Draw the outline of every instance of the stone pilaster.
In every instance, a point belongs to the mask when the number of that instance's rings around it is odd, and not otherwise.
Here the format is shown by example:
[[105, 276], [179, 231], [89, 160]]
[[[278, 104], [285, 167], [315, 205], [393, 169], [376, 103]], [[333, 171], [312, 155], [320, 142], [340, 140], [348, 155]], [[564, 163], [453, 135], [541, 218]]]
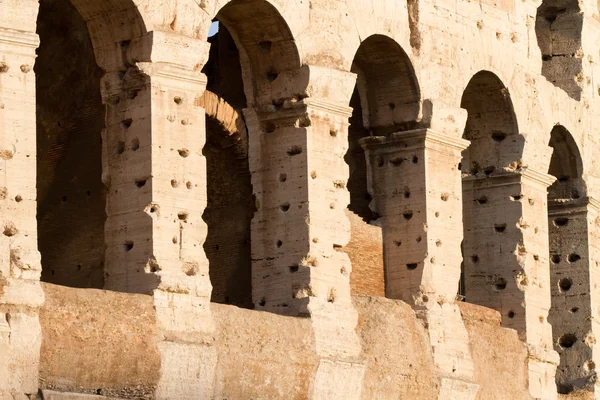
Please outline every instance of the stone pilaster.
[[387, 297], [404, 300], [417, 309], [418, 314], [427, 324], [435, 361], [441, 378], [439, 398], [475, 398], [478, 386], [473, 383], [473, 363], [468, 345], [468, 336], [458, 307], [455, 302], [460, 278], [462, 229], [462, 192], [459, 166], [462, 151], [469, 145], [467, 141], [454, 138], [431, 129], [420, 129], [394, 133], [387, 137], [368, 137], [361, 140], [367, 158], [369, 190], [373, 200], [370, 207], [380, 216], [380, 223], [383, 228]]
[[360, 351], [360, 345], [354, 330], [358, 317], [351, 301], [349, 279], [352, 269], [348, 255], [340, 250], [350, 239], [350, 227], [345, 211], [349, 202], [349, 194], [346, 185], [350, 170], [343, 159], [348, 147], [348, 119], [351, 114], [350, 108], [316, 94], [323, 85], [347, 84], [348, 101], [355, 79], [352, 74], [316, 68], [311, 74], [314, 95], [307, 99], [287, 101], [280, 107], [272, 110], [246, 109], [245, 114], [249, 132], [249, 162], [257, 210], [252, 222], [253, 300], [255, 308], [280, 314], [310, 317], [321, 362], [317, 374], [317, 382], [313, 391], [314, 398], [331, 398], [332, 389], [340, 397], [354, 399], [361, 394], [353, 389], [362, 379], [364, 365], [354, 363]]
[[[208, 261], [202, 247], [208, 230], [202, 216], [206, 203], [206, 162], [202, 152], [205, 142], [205, 113], [199, 101], [206, 87], [206, 78], [196, 66], [197, 61], [206, 62], [209, 44], [198, 40], [152, 31], [147, 38], [118, 44], [123, 55], [123, 70], [106, 73], [102, 84], [104, 101], [107, 106], [106, 128], [103, 134], [103, 180], [107, 189], [107, 219], [105, 227], [106, 251], [105, 263], [106, 289], [127, 292], [153, 294], [157, 321], [163, 340], [159, 345], [162, 357], [161, 376], [156, 394], [157, 398], [195, 398], [211, 392], [216, 353], [212, 346], [214, 325], [210, 311], [211, 286]], [[152, 62], [130, 62], [143, 52], [149, 42], [152, 46]], [[196, 59], [186, 58], [187, 52], [197, 52]]]
[[598, 392], [595, 364], [600, 360], [597, 338], [600, 334], [597, 315], [599, 310], [600, 291], [593, 282], [597, 282], [600, 275], [597, 271], [598, 250], [594, 239], [599, 208], [598, 202], [590, 198], [580, 198], [567, 201], [550, 201], [549, 208], [550, 259], [552, 305], [548, 319], [552, 323], [554, 347], [561, 357], [556, 376], [559, 392], [564, 393], [576, 390], [586, 390]]
[[[37, 250], [36, 193], [36, 116], [35, 77], [33, 70], [39, 40], [35, 33], [4, 28], [0, 16], [0, 170], [0, 217], [2, 232], [0, 236], [0, 353], [0, 398], [21, 398], [27, 394], [36, 395], [38, 386], [39, 354], [41, 343], [41, 330], [38, 318], [39, 307], [43, 304], [44, 296], [39, 283], [41, 269], [40, 256]], [[19, 15], [12, 14], [13, 19], [31, 17], [32, 21], [21, 21], [34, 26], [38, 2], [22, 2]], [[9, 17], [17, 6], [8, 4], [0, 7]]]
[[556, 398], [554, 371], [558, 358], [552, 347], [552, 331], [547, 319], [550, 306], [550, 286], [547, 211], [547, 189], [554, 179], [548, 175], [524, 169], [518, 172], [499, 171], [486, 175], [469, 176], [463, 179], [465, 237], [463, 242], [466, 301], [495, 309], [501, 313], [503, 326], [516, 329], [530, 350], [529, 371], [530, 393], [537, 398]]

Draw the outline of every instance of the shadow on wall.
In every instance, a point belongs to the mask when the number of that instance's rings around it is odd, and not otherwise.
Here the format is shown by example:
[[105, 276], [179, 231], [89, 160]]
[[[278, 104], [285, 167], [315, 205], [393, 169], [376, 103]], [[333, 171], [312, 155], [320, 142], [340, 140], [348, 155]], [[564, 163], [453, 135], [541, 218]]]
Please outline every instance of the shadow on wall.
[[101, 101], [100, 82], [103, 72], [96, 64], [92, 45], [85, 22], [68, 0], [42, 0], [40, 6], [37, 28], [41, 41], [35, 66], [37, 99], [37, 157], [38, 245], [42, 258], [42, 280], [50, 283], [83, 288], [103, 288], [105, 200], [104, 186], [101, 181], [102, 168], [101, 132], [104, 127], [105, 109]]

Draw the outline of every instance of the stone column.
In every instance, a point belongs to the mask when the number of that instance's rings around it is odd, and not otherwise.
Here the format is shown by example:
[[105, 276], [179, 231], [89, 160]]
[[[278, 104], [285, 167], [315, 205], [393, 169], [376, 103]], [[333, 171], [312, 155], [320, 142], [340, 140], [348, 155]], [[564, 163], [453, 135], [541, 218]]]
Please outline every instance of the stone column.
[[460, 276], [462, 229], [462, 195], [459, 165], [462, 151], [469, 145], [466, 140], [453, 138], [429, 129], [393, 133], [388, 137], [368, 137], [361, 140], [367, 157], [369, 190], [373, 199], [371, 207], [381, 218], [383, 229], [386, 276], [386, 296], [413, 304], [426, 306], [428, 302], [453, 302], [456, 298]]
[[463, 245], [465, 272], [466, 301], [495, 309], [501, 313], [503, 326], [515, 329], [529, 348], [530, 393], [538, 398], [551, 398], [557, 396], [554, 380], [554, 369], [558, 359], [552, 345], [552, 331], [547, 319], [550, 306], [550, 286], [547, 211], [547, 189], [554, 180], [551, 176], [526, 169], [517, 172], [501, 171], [465, 177], [463, 183], [465, 236]]
[[427, 324], [435, 361], [442, 384], [438, 395], [440, 399], [453, 398], [474, 399], [479, 385], [473, 383], [474, 376], [473, 363], [468, 345], [468, 337], [459, 308], [455, 302], [460, 278], [462, 257], [460, 248], [463, 234], [461, 177], [459, 165], [462, 151], [468, 146], [468, 142], [429, 128], [394, 133], [387, 137], [368, 137], [360, 140], [367, 157], [369, 191], [373, 199], [370, 207], [381, 217], [379, 221], [383, 229], [387, 297], [403, 300], [415, 307], [417, 313]]
[[595, 236], [596, 236], [599, 206], [598, 202], [588, 197], [566, 201], [550, 201], [549, 208], [550, 260], [552, 303], [548, 320], [552, 324], [554, 347], [561, 357], [556, 375], [559, 392], [564, 393], [576, 390], [588, 390], [597, 392], [595, 366], [600, 360], [597, 338], [600, 334], [597, 315], [599, 310], [600, 290], [594, 284], [600, 277], [597, 266], [600, 254]]
[[[159, 32], [153, 32], [138, 40], [119, 44], [123, 54], [122, 66], [127, 70], [107, 72], [102, 83], [104, 101], [107, 105], [106, 129], [103, 135], [103, 180], [107, 188], [106, 254], [105, 261], [106, 288], [118, 291], [153, 294], [158, 325], [164, 340], [159, 345], [162, 355], [162, 376], [157, 389], [157, 398], [190, 398], [205, 397], [212, 392], [212, 376], [216, 354], [211, 345], [214, 325], [210, 311], [211, 288], [208, 262], [203, 249], [207, 228], [202, 216], [206, 203], [206, 162], [202, 152], [205, 141], [205, 113], [199, 101], [206, 87], [206, 78], [197, 67], [205, 62], [208, 56], [209, 44], [200, 40]], [[150, 62], [133, 62], [143, 53], [151, 53]]]
[[[253, 299], [255, 308], [280, 314], [311, 317], [318, 354], [322, 357], [313, 394], [314, 398], [330, 398], [334, 392], [337, 398], [358, 399], [364, 366], [346, 362], [355, 361], [361, 349], [354, 329], [357, 323], [357, 314], [351, 302], [349, 277], [352, 269], [348, 255], [340, 250], [350, 239], [350, 225], [344, 212], [349, 202], [349, 193], [346, 188], [349, 172], [344, 156], [348, 147], [347, 128], [351, 110], [347, 105], [355, 82], [354, 74], [331, 70], [311, 67], [311, 98], [287, 100], [279, 107], [269, 110], [256, 108], [244, 110], [249, 133], [249, 162], [257, 210], [252, 221]], [[332, 93], [342, 93], [339, 103], [326, 96], [327, 89]]]
[[40, 256], [37, 250], [36, 195], [36, 119], [35, 78], [33, 67], [39, 42], [35, 29], [38, 6], [37, 1], [7, 2], [0, 5], [0, 169], [0, 220], [3, 233], [0, 237], [0, 352], [0, 398], [23, 398], [27, 395], [36, 396], [38, 385], [39, 355], [41, 343], [41, 330], [38, 318], [39, 307], [43, 304], [44, 296], [39, 282], [41, 270]]

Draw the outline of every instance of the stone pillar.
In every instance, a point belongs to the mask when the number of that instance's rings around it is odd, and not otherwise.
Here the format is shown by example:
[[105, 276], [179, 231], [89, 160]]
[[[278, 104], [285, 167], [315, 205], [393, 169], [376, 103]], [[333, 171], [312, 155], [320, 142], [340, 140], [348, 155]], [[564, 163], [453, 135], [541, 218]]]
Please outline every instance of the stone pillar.
[[[158, 324], [163, 340], [159, 345], [162, 356], [162, 376], [157, 389], [156, 398], [189, 398], [206, 397], [211, 391], [216, 354], [211, 345], [214, 325], [210, 311], [211, 288], [208, 262], [203, 249], [207, 228], [202, 216], [206, 203], [206, 162], [202, 152], [205, 141], [205, 113], [199, 101], [206, 87], [206, 78], [196, 66], [204, 63], [208, 57], [209, 43], [195, 39], [159, 32], [152, 32], [139, 40], [120, 44], [126, 71], [107, 72], [102, 83], [104, 101], [107, 105], [106, 129], [103, 135], [103, 180], [107, 188], [106, 254], [105, 261], [106, 288], [118, 291], [153, 294]], [[146, 46], [151, 46], [151, 62], [133, 62], [137, 55], [145, 52]]]
[[430, 302], [453, 302], [457, 294], [460, 275], [462, 228], [462, 195], [459, 165], [462, 151], [469, 145], [466, 140], [456, 139], [429, 129], [421, 129], [410, 131], [394, 133], [388, 137], [368, 137], [361, 140], [366, 153], [368, 169], [369, 190], [373, 199], [371, 207], [381, 218], [383, 229], [386, 276], [386, 297], [400, 299], [409, 303], [426, 306]]
[[547, 189], [554, 180], [551, 176], [525, 169], [516, 172], [501, 171], [465, 177], [463, 183], [465, 236], [463, 241], [466, 301], [495, 309], [501, 313], [503, 326], [515, 329], [530, 349], [529, 371], [530, 375], [530, 393], [537, 398], [556, 398], [556, 389], [554, 378], [554, 369], [558, 359], [552, 345], [552, 331], [547, 319], [550, 306], [550, 279], [548, 254]]
[[0, 398], [23, 398], [27, 395], [35, 396], [38, 387], [39, 354], [41, 343], [41, 330], [38, 318], [39, 307], [43, 304], [44, 296], [39, 282], [41, 270], [40, 256], [37, 250], [36, 195], [36, 119], [35, 76], [33, 70], [39, 40], [34, 30], [38, 7], [37, 1], [10, 2], [0, 5], [0, 169], [0, 221], [3, 233], [0, 237], [0, 334]]
[[459, 308], [455, 302], [460, 278], [461, 254], [460, 247], [463, 233], [461, 176], [459, 166], [462, 151], [467, 147], [468, 142], [429, 128], [394, 133], [387, 137], [368, 137], [360, 140], [367, 157], [369, 191], [373, 199], [370, 207], [380, 216], [380, 223], [383, 229], [387, 297], [404, 300], [415, 307], [419, 316], [426, 322], [436, 363], [442, 382], [439, 394], [440, 399], [454, 398], [475, 399], [478, 387], [473, 381], [474, 376], [473, 363], [468, 345], [468, 337]]
[[600, 274], [597, 267], [600, 254], [597, 242], [593, 237], [596, 236], [599, 206], [598, 202], [590, 198], [582, 198], [568, 201], [550, 201], [549, 208], [550, 259], [552, 305], [548, 319], [552, 325], [554, 346], [560, 357], [560, 363], [557, 370], [556, 377], [559, 393], [566, 393], [576, 390], [586, 390], [598, 392], [595, 367], [600, 360], [597, 338], [600, 334], [598, 319], [600, 291], [594, 283], [600, 279]]
[[[346, 188], [349, 172], [344, 156], [348, 147], [347, 129], [351, 110], [347, 105], [355, 82], [354, 74], [331, 70], [311, 67], [312, 93], [311, 98], [287, 100], [280, 108], [265, 111], [257, 107], [244, 110], [249, 133], [249, 162], [257, 210], [252, 221], [252, 270], [253, 302], [256, 309], [288, 315], [311, 317], [318, 355], [322, 357], [312, 398], [338, 398], [358, 399], [360, 394], [359, 385], [362, 380], [363, 365], [348, 363], [355, 360], [360, 351], [360, 344], [354, 331], [358, 316], [351, 302], [349, 277], [352, 269], [348, 255], [340, 250], [350, 239], [350, 226], [344, 211], [349, 203], [349, 193]], [[330, 93], [343, 93], [342, 100], [336, 103], [322, 94], [328, 87]]]

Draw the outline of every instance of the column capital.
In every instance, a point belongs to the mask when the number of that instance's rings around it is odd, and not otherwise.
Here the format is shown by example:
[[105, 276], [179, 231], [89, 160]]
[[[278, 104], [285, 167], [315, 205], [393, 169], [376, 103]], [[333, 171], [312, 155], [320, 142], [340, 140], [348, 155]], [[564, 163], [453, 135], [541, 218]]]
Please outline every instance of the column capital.
[[403, 149], [409, 149], [426, 148], [431, 144], [447, 146], [461, 151], [467, 148], [470, 142], [466, 140], [450, 136], [432, 129], [423, 128], [409, 131], [395, 132], [388, 136], [373, 136], [360, 139], [361, 146], [366, 150], [372, 150], [380, 148], [387, 152], [391, 152], [397, 150], [395, 147], [399, 146]]
[[0, 27], [0, 49], [8, 48], [11, 50], [2, 50], [9, 52], [22, 55], [31, 56], [31, 55], [35, 56], [35, 50], [39, 45], [40, 42], [37, 34], [32, 32], [20, 31]]
[[494, 187], [498, 186], [511, 185], [524, 182], [532, 183], [546, 189], [556, 181], [555, 177], [548, 174], [539, 172], [526, 167], [513, 170], [496, 170], [488, 174], [484, 172], [481, 172], [475, 175], [463, 175], [463, 182], [467, 183], [485, 180], [490, 183], [487, 185]]

